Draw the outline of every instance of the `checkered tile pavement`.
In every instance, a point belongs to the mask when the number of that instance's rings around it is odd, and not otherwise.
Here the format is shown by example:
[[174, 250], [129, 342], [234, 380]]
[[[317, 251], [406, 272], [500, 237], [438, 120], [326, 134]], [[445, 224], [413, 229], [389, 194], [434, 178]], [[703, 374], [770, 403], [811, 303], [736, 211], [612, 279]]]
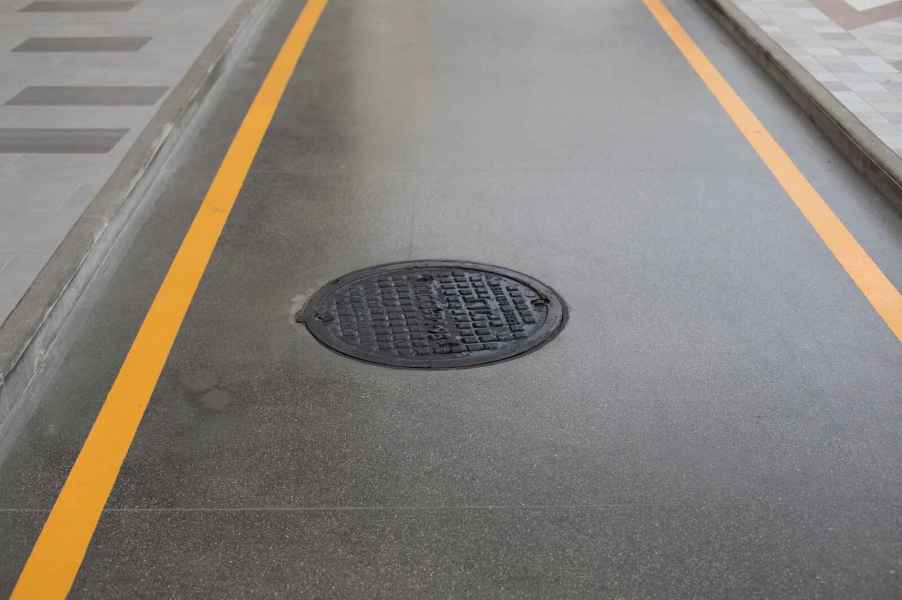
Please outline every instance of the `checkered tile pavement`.
[[733, 0], [735, 4], [805, 68], [851, 112], [897, 154], [902, 155], [902, 0]]
[[62, 240], [87, 207], [160, 106], [164, 97], [180, 80], [239, 4], [237, 0], [5, 0], [0, 1], [0, 212], [0, 325], [7, 318]]

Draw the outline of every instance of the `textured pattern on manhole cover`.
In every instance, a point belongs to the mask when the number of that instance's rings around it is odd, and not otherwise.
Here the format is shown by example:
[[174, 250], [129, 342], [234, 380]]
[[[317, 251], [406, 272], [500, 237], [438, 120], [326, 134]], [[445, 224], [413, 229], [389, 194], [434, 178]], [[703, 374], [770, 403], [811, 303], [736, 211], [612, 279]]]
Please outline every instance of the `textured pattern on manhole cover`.
[[566, 309], [562, 301], [552, 289], [528, 276], [502, 268], [474, 263], [443, 261], [421, 261], [385, 265], [354, 272], [330, 283], [312, 298], [298, 317], [321, 343], [342, 353], [366, 361], [393, 366], [420, 368], [453, 368], [473, 366], [499, 361], [533, 350], [553, 337], [566, 322]]

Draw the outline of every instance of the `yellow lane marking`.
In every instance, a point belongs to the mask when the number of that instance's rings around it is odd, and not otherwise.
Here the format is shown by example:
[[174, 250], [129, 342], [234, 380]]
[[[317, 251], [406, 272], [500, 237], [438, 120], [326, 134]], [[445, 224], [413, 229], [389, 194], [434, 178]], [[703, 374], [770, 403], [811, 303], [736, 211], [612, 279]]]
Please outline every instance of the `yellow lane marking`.
[[30, 599], [52, 600], [65, 598], [74, 580], [107, 500], [204, 271], [293, 71], [328, 0], [308, 0], [270, 69], [230, 146], [138, 332], [134, 341], [21, 573], [11, 598], [15, 600]]
[[902, 296], [835, 214], [753, 113], [698, 47], [676, 19], [660, 0], [643, 0], [646, 6], [757, 153], [798, 208], [857, 286], [898, 339], [902, 342]]

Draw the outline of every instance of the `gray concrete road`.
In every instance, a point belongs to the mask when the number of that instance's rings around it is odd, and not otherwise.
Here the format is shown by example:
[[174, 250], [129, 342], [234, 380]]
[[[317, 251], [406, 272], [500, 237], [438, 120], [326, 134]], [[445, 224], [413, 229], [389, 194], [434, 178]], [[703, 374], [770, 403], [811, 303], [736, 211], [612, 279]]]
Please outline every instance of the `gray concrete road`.
[[[528, 0], [474, 4], [331, 0], [309, 41], [201, 282], [71, 589], [77, 598], [902, 598], [902, 347], [640, 1], [562, 3]], [[37, 411], [0, 468], [0, 595], [10, 593], [179, 245], [248, 106], [300, 9], [300, 3], [285, 1], [243, 63], [227, 76], [161, 181], [159, 201], [109, 283], [81, 308], [72, 351], [39, 398]], [[292, 319], [304, 299], [334, 277], [375, 264], [418, 258], [456, 258], [496, 264], [528, 273], [558, 289], [570, 306], [570, 323], [553, 342], [526, 356], [486, 368], [430, 372], [390, 369], [348, 359], [323, 347]], [[669, 7], [897, 288], [902, 284], [902, 221], [827, 145], [786, 99], [691, 2], [672, 0]]]

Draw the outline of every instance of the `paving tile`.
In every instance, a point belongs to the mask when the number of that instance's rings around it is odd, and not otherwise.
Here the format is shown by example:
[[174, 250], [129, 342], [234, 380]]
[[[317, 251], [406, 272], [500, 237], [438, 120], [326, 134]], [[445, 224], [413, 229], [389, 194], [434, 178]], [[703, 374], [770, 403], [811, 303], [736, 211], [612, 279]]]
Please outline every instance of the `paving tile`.
[[813, 56], [844, 56], [838, 49], [824, 46], [819, 47], [809, 47], [805, 48], [807, 53]]
[[881, 113], [888, 114], [902, 114], [902, 101], [872, 101], [868, 103]]
[[869, 112], [873, 110], [873, 107], [854, 92], [849, 91], [847, 92], [835, 92], [834, 96], [842, 102], [847, 107], [854, 112]]
[[902, 1], [892, 0], [735, 0], [736, 4], [774, 40], [881, 139], [896, 151], [902, 148], [902, 42]]
[[37, 190], [32, 194], [27, 195], [13, 191], [10, 199], [18, 205], [19, 212], [3, 219], [0, 225], [0, 251], [15, 254], [21, 252], [40, 252], [54, 249], [69, 230], [84, 208], [80, 203], [82, 197], [77, 193], [58, 201], [61, 193], [53, 194], [53, 189]]
[[822, 72], [814, 72], [812, 73], [818, 81], [822, 83], [835, 82], [840, 82], [839, 77], [832, 73], [828, 71]]
[[886, 87], [875, 81], [869, 81], [865, 82], [851, 82], [847, 84], [850, 90], [860, 94], [867, 92], [877, 92], [888, 93]]
[[4, 128], [0, 130], [0, 153], [26, 154], [31, 153], [108, 153], [128, 131], [127, 129], [60, 129]]
[[36, 273], [41, 269], [48, 259], [53, 250], [38, 253], [26, 252], [16, 254], [9, 260], [0, 273], [0, 323], [5, 320], [9, 313], [14, 309], [22, 295], [27, 291]]
[[855, 115], [866, 124], [875, 127], [883, 127], [889, 125], [890, 122], [886, 115], [879, 113], [875, 111], [873, 112], [860, 112]]
[[167, 86], [28, 86], [5, 104], [19, 106], [151, 106], [157, 103], [167, 90]]
[[845, 0], [846, 2], [857, 10], [863, 11], [891, 4], [897, 0]]
[[814, 27], [814, 31], [820, 34], [845, 34], [844, 30], [836, 25], [830, 24], [823, 24]]
[[148, 37], [99, 37], [33, 37], [26, 40], [21, 44], [13, 49], [13, 52], [130, 52], [140, 50], [152, 39]]
[[0, 207], [0, 290], [7, 295], [0, 299], [1, 323], [115, 168], [156, 111], [168, 91], [180, 81], [194, 61], [242, 0], [44, 0], [16, 0], [0, 4], [0, 36], [7, 52], [0, 54]]
[[27, 5], [20, 10], [22, 12], [127, 12], [136, 6], [137, 2], [128, 1], [104, 0], [91, 0], [79, 1], [71, 0], [65, 1], [43, 0], [38, 0]]
[[818, 80], [823, 84], [825, 88], [832, 92], [841, 91], [849, 91], [850, 89], [845, 83], [838, 81], [830, 81]]
[[843, 49], [843, 53], [847, 56], [851, 57], [856, 56], [870, 56], [873, 52], [869, 49], [864, 47], [857, 46]]

